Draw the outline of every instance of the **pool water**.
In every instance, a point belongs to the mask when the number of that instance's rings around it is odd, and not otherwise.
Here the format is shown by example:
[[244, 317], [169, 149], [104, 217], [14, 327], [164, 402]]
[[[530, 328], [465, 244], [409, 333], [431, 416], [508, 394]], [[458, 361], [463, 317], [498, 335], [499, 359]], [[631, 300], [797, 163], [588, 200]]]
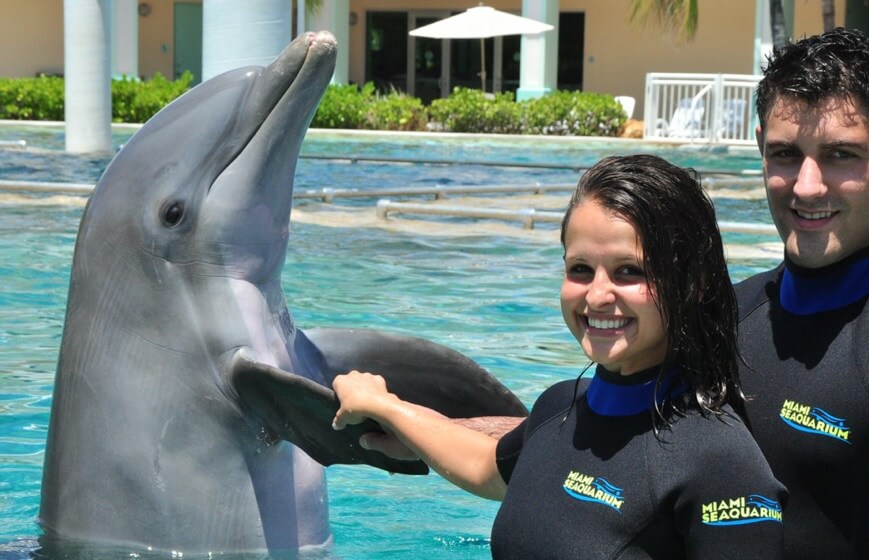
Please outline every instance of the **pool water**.
[[[377, 228], [293, 223], [283, 282], [289, 308], [300, 328], [329, 325], [374, 328], [426, 337], [467, 354], [486, 367], [530, 406], [543, 389], [558, 380], [575, 377], [587, 361], [562, 323], [558, 301], [561, 277], [561, 248], [534, 236], [396, 233]], [[0, 191], [0, 510], [0, 558], [28, 557], [37, 550], [39, 490], [54, 371], [62, 330], [71, 259], [83, 198], [46, 195], [10, 195]], [[327, 558], [366, 559], [489, 559], [489, 534], [498, 504], [462, 493], [435, 475], [416, 477], [389, 474], [369, 467], [328, 467], [330, 517], [336, 543]], [[510, 141], [478, 138], [451, 139], [361, 136], [321, 133], [308, 135], [303, 153], [462, 159], [470, 161], [541, 162], [589, 165], [605, 154], [654, 151], [684, 165], [722, 169], [759, 169], [759, 159], [752, 155], [667, 149], [630, 143]], [[577, 172], [571, 169], [534, 169], [467, 164], [460, 165], [360, 164], [302, 158], [297, 169], [296, 189], [329, 187], [366, 189], [401, 185], [575, 183]], [[29, 149], [0, 149], [0, 179], [95, 182], [108, 160], [62, 154], [62, 131], [48, 128], [32, 129], [2, 126], [0, 141], [27, 136]], [[769, 223], [763, 198], [715, 198], [722, 220]], [[774, 264], [774, 260], [756, 258], [730, 262], [736, 280]], [[729, 241], [752, 244], [770, 240], [732, 235]], [[130, 131], [119, 131], [115, 141], [122, 144]]]

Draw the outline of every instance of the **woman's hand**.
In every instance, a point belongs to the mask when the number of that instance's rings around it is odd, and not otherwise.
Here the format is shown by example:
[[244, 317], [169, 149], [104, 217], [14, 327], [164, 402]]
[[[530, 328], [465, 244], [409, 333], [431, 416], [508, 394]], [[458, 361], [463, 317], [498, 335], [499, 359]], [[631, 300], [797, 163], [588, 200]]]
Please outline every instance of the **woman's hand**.
[[495, 454], [497, 439], [459, 424], [431, 409], [405, 401], [389, 392], [384, 377], [352, 370], [349, 374], [337, 376], [333, 381], [333, 388], [340, 402], [339, 408], [333, 420], [333, 426], [336, 430], [371, 419], [380, 425], [386, 434], [365, 434], [360, 441], [363, 447], [379, 450], [395, 458], [408, 459], [418, 457], [452, 483], [482, 497], [501, 500], [507, 488], [497, 469]]
[[340, 407], [333, 420], [333, 428], [341, 429], [348, 425], [358, 424], [369, 418], [378, 421], [376, 411], [390, 400], [396, 401], [396, 397], [388, 392], [385, 379], [380, 376], [354, 370], [344, 375], [337, 376], [333, 381], [333, 388], [340, 402]]

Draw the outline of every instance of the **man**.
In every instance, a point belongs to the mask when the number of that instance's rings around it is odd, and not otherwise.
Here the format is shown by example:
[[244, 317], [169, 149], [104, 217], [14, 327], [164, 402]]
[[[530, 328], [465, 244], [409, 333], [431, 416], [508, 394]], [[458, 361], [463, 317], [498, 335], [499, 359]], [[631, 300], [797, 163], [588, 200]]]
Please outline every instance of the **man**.
[[788, 487], [791, 496], [784, 512], [786, 558], [869, 558], [869, 307], [869, 70], [869, 40], [859, 33], [840, 29], [809, 38], [775, 51], [757, 88], [758, 144], [761, 152], [769, 209], [785, 247], [785, 259], [781, 266], [743, 281], [736, 288], [740, 304], [740, 348], [745, 364], [740, 371], [753, 433], [778, 479]]

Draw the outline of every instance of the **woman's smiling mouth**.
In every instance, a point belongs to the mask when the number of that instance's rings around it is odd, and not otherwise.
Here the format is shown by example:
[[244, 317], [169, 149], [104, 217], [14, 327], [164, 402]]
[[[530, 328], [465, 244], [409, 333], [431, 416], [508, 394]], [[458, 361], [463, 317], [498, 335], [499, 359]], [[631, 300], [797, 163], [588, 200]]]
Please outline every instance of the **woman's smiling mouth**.
[[593, 318], [589, 316], [584, 316], [585, 321], [588, 326], [593, 329], [610, 330], [620, 329], [627, 325], [630, 321], [630, 319], [605, 319]]

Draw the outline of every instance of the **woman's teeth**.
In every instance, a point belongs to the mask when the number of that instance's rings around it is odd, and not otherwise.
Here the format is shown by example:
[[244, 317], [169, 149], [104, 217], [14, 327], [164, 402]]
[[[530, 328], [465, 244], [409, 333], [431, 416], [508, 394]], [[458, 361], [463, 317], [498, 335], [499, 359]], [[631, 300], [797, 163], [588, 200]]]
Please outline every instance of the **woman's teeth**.
[[594, 319], [590, 317], [588, 319], [588, 323], [590, 327], [598, 329], [614, 329], [623, 327], [630, 321], [627, 319]]

